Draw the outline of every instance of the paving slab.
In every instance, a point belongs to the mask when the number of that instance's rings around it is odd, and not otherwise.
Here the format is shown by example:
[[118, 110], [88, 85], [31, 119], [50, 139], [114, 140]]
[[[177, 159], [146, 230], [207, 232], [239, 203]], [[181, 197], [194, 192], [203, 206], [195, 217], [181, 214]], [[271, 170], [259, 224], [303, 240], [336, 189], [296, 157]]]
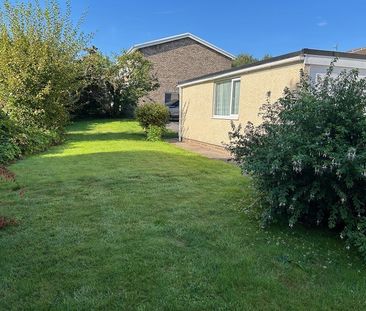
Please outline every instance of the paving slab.
[[188, 142], [184, 141], [179, 143], [178, 139], [173, 139], [175, 140], [170, 140], [169, 142], [180, 148], [193, 152], [197, 153], [208, 158], [213, 159], [221, 160], [229, 162], [231, 158], [230, 153], [224, 149], [219, 149], [221, 148], [217, 147], [206, 145], [201, 144], [197, 142], [190, 141]]

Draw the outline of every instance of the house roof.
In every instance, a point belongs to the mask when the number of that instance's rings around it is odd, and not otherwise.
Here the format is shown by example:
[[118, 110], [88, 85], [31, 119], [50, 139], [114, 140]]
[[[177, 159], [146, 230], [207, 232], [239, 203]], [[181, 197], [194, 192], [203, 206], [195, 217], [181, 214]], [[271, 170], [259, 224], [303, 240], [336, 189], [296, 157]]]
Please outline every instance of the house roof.
[[208, 42], [190, 33], [184, 33], [182, 34], [176, 35], [159, 39], [139, 44], [137, 44], [131, 47], [128, 51], [128, 53], [147, 47], [174, 41], [182, 39], [189, 38], [215, 51], [231, 59], [234, 59], [235, 57], [234, 55]]
[[244, 65], [221, 71], [201, 76], [191, 79], [178, 82], [178, 86], [182, 86], [188, 84], [193, 84], [197, 83], [227, 76], [234, 76], [235, 74], [239, 74], [248, 70], [249, 69], [253, 70], [258, 69], [272, 65], [279, 65], [291, 61], [298, 62], [303, 60], [304, 56], [308, 55], [321, 56], [325, 56], [337, 58], [350, 58], [355, 59], [366, 60], [366, 55], [359, 54], [347, 52], [341, 52], [321, 50], [312, 49], [304, 48], [304, 49], [294, 52], [267, 59], [250, 64]]

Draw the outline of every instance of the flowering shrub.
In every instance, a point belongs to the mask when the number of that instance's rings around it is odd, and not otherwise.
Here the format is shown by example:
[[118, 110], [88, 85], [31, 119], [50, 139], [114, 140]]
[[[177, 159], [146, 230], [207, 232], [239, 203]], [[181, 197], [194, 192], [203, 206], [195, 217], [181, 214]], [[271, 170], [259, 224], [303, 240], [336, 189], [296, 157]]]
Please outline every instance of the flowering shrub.
[[241, 126], [235, 128], [229, 133], [230, 143], [227, 147], [241, 167], [243, 172], [252, 176], [261, 199], [263, 213], [262, 218], [264, 225], [280, 218], [286, 218], [291, 228], [299, 221], [317, 225], [325, 224], [330, 228], [338, 229], [342, 238], [346, 239], [348, 248], [350, 244], [356, 245], [366, 259], [366, 114], [366, 79], [359, 79], [357, 71], [344, 72], [335, 78], [331, 78], [332, 65], [326, 76], [314, 83], [303, 74], [297, 89], [293, 90], [286, 89], [283, 97], [273, 104], [268, 103], [262, 107], [263, 124], [256, 126], [248, 122], [243, 133]]

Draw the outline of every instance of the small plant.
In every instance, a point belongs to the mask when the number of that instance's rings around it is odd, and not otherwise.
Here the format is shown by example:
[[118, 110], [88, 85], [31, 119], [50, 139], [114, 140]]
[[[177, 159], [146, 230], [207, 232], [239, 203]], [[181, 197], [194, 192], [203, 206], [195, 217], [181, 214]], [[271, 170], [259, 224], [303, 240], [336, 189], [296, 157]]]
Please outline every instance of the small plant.
[[164, 132], [164, 128], [155, 125], [151, 125], [148, 127], [147, 134], [147, 141], [152, 141], [152, 142], [156, 141], [160, 141]]
[[262, 220], [265, 225], [281, 218], [286, 219], [291, 228], [298, 222], [316, 225], [325, 225], [340, 231], [340, 236], [346, 240], [347, 248], [352, 244], [357, 247], [366, 259], [366, 116], [366, 80], [359, 78], [357, 71], [343, 72], [334, 79], [331, 75], [334, 66], [331, 66], [325, 77], [313, 83], [304, 73], [297, 89], [293, 90], [286, 89], [283, 97], [273, 104], [265, 104], [262, 111], [263, 123], [257, 127], [249, 122], [242, 133], [241, 127], [234, 127], [230, 135], [230, 143], [227, 147], [241, 167], [243, 172], [252, 176], [263, 207]]
[[148, 131], [150, 125], [151, 126], [159, 127], [164, 129], [166, 125], [169, 121], [169, 110], [165, 105], [157, 103], [151, 103], [145, 104], [137, 107], [136, 112], [136, 116], [138, 121], [145, 131]]

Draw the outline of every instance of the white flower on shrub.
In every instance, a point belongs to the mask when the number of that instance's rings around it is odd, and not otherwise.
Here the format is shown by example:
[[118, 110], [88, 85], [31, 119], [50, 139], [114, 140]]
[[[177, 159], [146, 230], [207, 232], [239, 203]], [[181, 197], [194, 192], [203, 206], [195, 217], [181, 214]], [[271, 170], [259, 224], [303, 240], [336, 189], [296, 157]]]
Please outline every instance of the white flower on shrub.
[[332, 167], [339, 167], [340, 165], [341, 164], [337, 161], [335, 160], [337, 159], [333, 158], [331, 164]]
[[302, 161], [300, 160], [295, 160], [292, 162], [293, 166], [293, 170], [297, 173], [301, 172], [302, 170]]
[[355, 159], [356, 155], [356, 148], [351, 147], [351, 148], [348, 149], [347, 155], [347, 159], [351, 161], [353, 161]]

